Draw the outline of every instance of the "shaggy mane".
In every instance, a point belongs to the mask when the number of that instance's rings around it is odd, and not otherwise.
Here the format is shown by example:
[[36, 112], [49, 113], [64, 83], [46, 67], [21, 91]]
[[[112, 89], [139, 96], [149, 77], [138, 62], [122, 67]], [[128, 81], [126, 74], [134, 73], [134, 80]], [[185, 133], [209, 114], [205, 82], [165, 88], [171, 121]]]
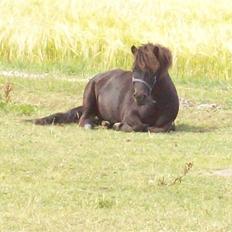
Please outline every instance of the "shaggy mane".
[[156, 72], [159, 68], [161, 72], [167, 71], [167, 69], [171, 66], [172, 62], [172, 57], [171, 53], [169, 49], [158, 44], [147, 43], [149, 44], [144, 44], [137, 48], [134, 54], [135, 58], [133, 68], [138, 68], [143, 71], [147, 71], [147, 70], [155, 72]]

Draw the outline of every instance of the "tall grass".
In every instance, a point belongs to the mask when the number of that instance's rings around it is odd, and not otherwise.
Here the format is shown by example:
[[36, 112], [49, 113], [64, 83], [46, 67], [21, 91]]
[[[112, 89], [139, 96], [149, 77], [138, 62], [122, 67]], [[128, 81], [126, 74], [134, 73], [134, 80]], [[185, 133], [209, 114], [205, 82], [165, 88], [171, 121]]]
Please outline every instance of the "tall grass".
[[104, 70], [115, 67], [130, 68], [131, 64], [130, 46], [148, 42], [157, 42], [167, 46], [172, 50], [174, 58], [173, 75], [180, 77], [192, 77], [222, 79], [232, 79], [232, 0], [194, 0], [142, 0], [121, 0], [115, 1], [101, 0], [97, 1], [89, 0], [82, 1], [72, 0], [63, 1], [59, 0], [0, 0], [0, 58], [3, 63], [20, 63], [26, 65], [39, 65], [52, 64], [61, 69], [66, 67], [66, 71], [77, 72], [88, 70]]

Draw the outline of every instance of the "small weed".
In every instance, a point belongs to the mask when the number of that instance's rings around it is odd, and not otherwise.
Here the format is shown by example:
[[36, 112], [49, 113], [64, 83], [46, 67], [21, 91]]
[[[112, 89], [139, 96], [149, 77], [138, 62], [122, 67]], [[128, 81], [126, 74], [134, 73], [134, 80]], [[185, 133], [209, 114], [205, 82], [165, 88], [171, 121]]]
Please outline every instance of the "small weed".
[[0, 97], [0, 110], [5, 112], [6, 113], [13, 112], [21, 115], [25, 115], [29, 116], [30, 115], [36, 111], [36, 107], [32, 106], [34, 105], [27, 104], [13, 103], [11, 97], [13, 89], [13, 84], [9, 82], [8, 82], [4, 84], [2, 88], [3, 90], [3, 97]]
[[188, 162], [187, 164], [186, 162], [184, 169], [183, 174], [175, 178], [169, 182], [165, 181], [165, 178], [163, 177], [158, 180], [158, 185], [161, 186], [170, 186], [174, 185], [178, 183], [181, 183], [183, 179], [188, 173], [192, 167], [193, 165], [193, 163], [192, 162]]
[[3, 86], [4, 98], [5, 102], [7, 103], [11, 101], [11, 93], [13, 90], [13, 85], [9, 82], [8, 82]]

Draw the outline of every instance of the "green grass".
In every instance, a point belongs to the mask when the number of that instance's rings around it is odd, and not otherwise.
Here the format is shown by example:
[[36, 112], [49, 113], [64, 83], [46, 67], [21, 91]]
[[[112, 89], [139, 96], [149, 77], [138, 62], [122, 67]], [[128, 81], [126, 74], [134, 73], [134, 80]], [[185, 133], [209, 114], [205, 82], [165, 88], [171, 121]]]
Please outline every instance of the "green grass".
[[[128, 133], [117, 132], [99, 128], [92, 131], [87, 131], [75, 125], [55, 126], [37, 126], [21, 122], [22, 119], [46, 115], [53, 112], [62, 111], [81, 104], [83, 90], [85, 83], [79, 82], [59, 81], [49, 77], [43, 80], [24, 80], [15, 78], [9, 79], [13, 86], [10, 103], [5, 103], [4, 93], [1, 92], [0, 103], [0, 231], [136, 231], [222, 231], [229, 232], [232, 227], [231, 195], [232, 191], [231, 177], [222, 177], [210, 174], [216, 169], [232, 168], [232, 128], [231, 124], [232, 112], [232, 83], [223, 81], [187, 81], [175, 80], [180, 95], [196, 104], [205, 103], [217, 103], [222, 109], [200, 110], [196, 108], [181, 108], [177, 121], [177, 131], [168, 134]], [[180, 183], [172, 186], [160, 186], [160, 180], [170, 183], [174, 179], [182, 174], [186, 162], [193, 162], [193, 167]], [[6, 79], [0, 78], [1, 87], [6, 83]], [[31, 110], [22, 110], [25, 106]]]
[[59, 0], [49, 0], [45, 1], [39, 0], [1, 0], [0, 5], [0, 68], [4, 69], [8, 67], [12, 68], [51, 72], [61, 72], [71, 74], [75, 73], [98, 72], [115, 67], [130, 68], [132, 63], [131, 59], [130, 48], [133, 44], [138, 45], [149, 42], [157, 42], [169, 47], [173, 51], [174, 61], [173, 74], [181, 78], [190, 78], [231, 79], [232, 73], [232, 67], [231, 63], [232, 55], [232, 0], [194, 0], [165, 0], [146, 0], [140, 1], [134, 0], [122, 1], [124, 0], [113, 1], [101, 0], [97, 1], [89, 0], [82, 1], [72, 0], [63, 1]]
[[[13, 77], [9, 79], [0, 76], [0, 231], [138, 231], [197, 231], [230, 232], [232, 227], [232, 191], [231, 176], [225, 177], [215, 175], [214, 170], [232, 168], [232, 128], [231, 124], [232, 112], [232, 46], [232, 0], [208, 0], [204, 1], [176, 0], [112, 1], [102, 0], [96, 1], [54, 0], [1, 0], [0, 5], [0, 70], [21, 70], [52, 73], [44, 79], [32, 80]], [[83, 130], [74, 124], [62, 126], [37, 126], [23, 122], [23, 119], [34, 118], [69, 109], [81, 104], [83, 89], [87, 82], [79, 82], [80, 77], [86, 78], [88, 73], [97, 73], [116, 67], [131, 69], [132, 61], [130, 46], [148, 42], [160, 43], [170, 48], [173, 53], [174, 63], [171, 73], [174, 78], [180, 96], [191, 101], [195, 107], [181, 108], [176, 123], [178, 131], [167, 134], [125, 133], [98, 128], [92, 131]], [[193, 167], [181, 182], [170, 186], [174, 179], [182, 175], [187, 162], [193, 162]], [[204, 103], [216, 103], [221, 108], [211, 109], [198, 109], [197, 105]], [[9, 81], [13, 88], [8, 99], [3, 89]], [[62, 74], [78, 74], [74, 82], [69, 77], [58, 80]]]

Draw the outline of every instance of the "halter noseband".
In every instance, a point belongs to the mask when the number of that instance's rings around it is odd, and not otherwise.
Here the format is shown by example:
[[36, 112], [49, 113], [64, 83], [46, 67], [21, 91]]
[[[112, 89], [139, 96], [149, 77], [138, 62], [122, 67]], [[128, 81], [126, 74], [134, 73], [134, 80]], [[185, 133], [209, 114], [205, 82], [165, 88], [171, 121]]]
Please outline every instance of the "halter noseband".
[[157, 78], [155, 74], [154, 78], [154, 81], [152, 85], [149, 84], [145, 81], [141, 79], [135, 78], [136, 77], [132, 76], [132, 83], [137, 82], [144, 84], [149, 90], [151, 94], [153, 88], [157, 81]]

